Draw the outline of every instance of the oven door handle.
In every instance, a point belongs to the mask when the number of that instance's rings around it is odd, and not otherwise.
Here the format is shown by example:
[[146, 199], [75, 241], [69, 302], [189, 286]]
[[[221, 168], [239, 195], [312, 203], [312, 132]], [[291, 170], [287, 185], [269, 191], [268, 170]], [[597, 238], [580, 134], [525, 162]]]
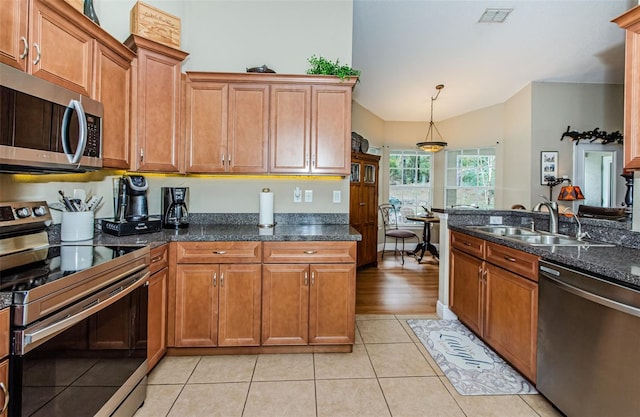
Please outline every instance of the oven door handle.
[[84, 306], [80, 312], [63, 318], [50, 324], [44, 328], [33, 331], [25, 330], [22, 339], [22, 345], [20, 349], [16, 349], [18, 354], [24, 354], [38, 346], [64, 330], [72, 326], [125, 297], [139, 287], [147, 283], [151, 273], [147, 270], [139, 273], [135, 276], [131, 277], [131, 281], [129, 285], [125, 287], [119, 287], [114, 291], [112, 288], [108, 294], [107, 298], [95, 300]]

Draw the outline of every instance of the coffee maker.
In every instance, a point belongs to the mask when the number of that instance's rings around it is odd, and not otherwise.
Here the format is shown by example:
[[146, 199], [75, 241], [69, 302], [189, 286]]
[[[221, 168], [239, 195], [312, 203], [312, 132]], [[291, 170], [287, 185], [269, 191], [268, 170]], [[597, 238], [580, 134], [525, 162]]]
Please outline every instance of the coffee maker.
[[145, 177], [141, 175], [127, 175], [123, 177], [123, 181], [125, 189], [126, 197], [125, 219], [128, 221], [137, 221], [146, 220], [148, 217], [148, 206], [146, 192], [148, 189], [149, 185]]
[[187, 207], [188, 193], [188, 187], [161, 187], [162, 199], [162, 206], [163, 228], [184, 228], [188, 227], [188, 211]]
[[102, 225], [102, 230], [107, 233], [119, 236], [156, 232], [160, 230], [161, 220], [157, 218], [150, 218], [148, 212], [148, 203], [146, 193], [149, 187], [147, 179], [141, 175], [126, 175], [115, 181], [114, 184], [118, 183], [117, 195], [114, 199], [116, 213], [113, 221], [104, 219], [101, 221]]

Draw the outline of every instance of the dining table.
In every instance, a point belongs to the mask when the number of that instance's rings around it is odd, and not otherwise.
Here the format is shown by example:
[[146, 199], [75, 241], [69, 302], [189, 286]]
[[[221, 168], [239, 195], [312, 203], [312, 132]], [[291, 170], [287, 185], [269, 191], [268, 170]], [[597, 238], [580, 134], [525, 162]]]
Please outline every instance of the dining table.
[[441, 222], [440, 221], [439, 217], [434, 215], [409, 215], [404, 218], [411, 221], [422, 222], [423, 224], [423, 231], [422, 242], [419, 242], [414, 251], [409, 253], [417, 259], [419, 264], [422, 260], [426, 251], [428, 251], [434, 258], [439, 259], [439, 254], [435, 245], [431, 241], [431, 225]]

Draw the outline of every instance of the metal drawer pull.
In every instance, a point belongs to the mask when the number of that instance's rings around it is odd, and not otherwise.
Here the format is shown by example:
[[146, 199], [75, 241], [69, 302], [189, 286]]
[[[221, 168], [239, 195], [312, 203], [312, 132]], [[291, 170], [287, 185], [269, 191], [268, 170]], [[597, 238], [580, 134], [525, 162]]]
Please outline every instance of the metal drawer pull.
[[10, 399], [9, 393], [6, 387], [4, 382], [0, 382], [0, 388], [2, 391], [5, 397], [3, 406], [1, 410], [0, 409], [0, 414], [4, 414], [6, 411], [8, 407], [9, 403], [9, 397]]
[[158, 256], [151, 259], [151, 263], [153, 263], [161, 261], [163, 258], [163, 256], [161, 255]]
[[308, 286], [308, 272], [305, 272], [304, 275], [304, 286]]
[[510, 262], [516, 262], [517, 260], [515, 258], [505, 255], [504, 254], [504, 259]]
[[215, 250], [211, 253], [215, 254], [219, 254], [221, 255], [226, 254], [226, 251], [221, 251]]
[[315, 285], [315, 274], [313, 271], [311, 274], [311, 285]]
[[214, 273], [212, 278], [213, 282], [213, 286], [216, 287], [217, 283], [217, 273]]
[[314, 254], [318, 252], [315, 250], [307, 250], [303, 252], [306, 254]]
[[220, 279], [220, 286], [223, 287], [224, 287], [224, 273], [222, 273]]
[[20, 36], [20, 41], [23, 42], [24, 46], [23, 51], [18, 58], [23, 59], [28, 55], [28, 49], [29, 51], [28, 44], [28, 43], [25, 37], [23, 35], [21, 38]]
[[40, 48], [38, 44], [34, 42], [33, 46], [36, 50], [36, 57], [34, 61], [33, 60], [33, 65], [36, 65], [40, 62], [41, 56]]
[[471, 246], [471, 243], [467, 242], [463, 242], [462, 241], [463, 245], [467, 246]]

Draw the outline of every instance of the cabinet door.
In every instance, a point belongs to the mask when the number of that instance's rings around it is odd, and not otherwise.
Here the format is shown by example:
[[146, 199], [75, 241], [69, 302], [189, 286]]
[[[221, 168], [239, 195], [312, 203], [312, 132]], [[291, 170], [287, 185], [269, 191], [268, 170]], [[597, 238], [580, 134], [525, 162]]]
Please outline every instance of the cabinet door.
[[176, 266], [175, 289], [175, 345], [179, 347], [206, 346], [216, 346], [217, 342], [218, 320], [218, 292], [219, 266], [208, 264], [182, 264]]
[[166, 332], [167, 298], [168, 272], [168, 268], [165, 267], [151, 276], [149, 281], [148, 296], [148, 330], [147, 334], [148, 370], [150, 371], [164, 355], [167, 349]]
[[131, 169], [131, 150], [130, 146], [131, 138], [131, 126], [130, 122], [131, 110], [131, 79], [132, 75], [131, 62], [133, 55], [127, 59], [122, 57], [103, 45], [96, 43], [96, 62], [95, 81], [92, 96], [103, 104], [104, 110], [104, 116], [102, 120], [103, 131], [102, 152], [104, 168]]
[[309, 172], [310, 158], [311, 87], [306, 85], [275, 85], [271, 87], [270, 100], [270, 172], [277, 173], [302, 173]]
[[486, 284], [484, 326], [484, 339], [490, 345], [529, 379], [536, 382], [537, 328], [538, 294], [538, 285], [534, 282], [499, 267], [486, 263]]
[[31, 4], [29, 31], [30, 50], [29, 55], [28, 71], [41, 78], [63, 86], [79, 93], [89, 96], [91, 91], [93, 68], [93, 54], [94, 40], [90, 35], [80, 30], [77, 25], [67, 20], [50, 9], [40, 0], [33, 0]]
[[182, 166], [180, 159], [182, 142], [179, 135], [180, 115], [180, 109], [181, 63], [187, 54], [183, 52], [131, 34], [125, 44], [137, 53], [137, 67], [136, 86], [134, 95], [137, 101], [134, 105], [136, 122], [135, 135], [137, 143], [133, 153], [133, 169], [140, 171], [181, 172]]
[[263, 269], [262, 338], [262, 345], [307, 345], [309, 330], [309, 267], [305, 264], [264, 264]]
[[228, 133], [228, 171], [242, 173], [266, 173], [268, 166], [268, 157], [269, 85], [231, 84], [229, 88], [229, 110]]
[[309, 343], [313, 345], [322, 344], [352, 344], [355, 340], [355, 272], [356, 268], [354, 264], [311, 264], [310, 269], [309, 336]]
[[259, 346], [260, 340], [261, 294], [261, 264], [225, 264], [220, 266], [219, 285], [219, 323], [218, 346]]
[[226, 172], [227, 148], [228, 95], [228, 84], [205, 82], [188, 82], [186, 88], [186, 168], [186, 172], [204, 173]]
[[0, 31], [0, 62], [19, 69], [26, 71], [29, 51], [28, 36], [28, 0], [3, 0], [0, 10], [0, 26], [3, 28]]
[[311, 173], [317, 173], [350, 175], [351, 100], [351, 86], [313, 86], [312, 91], [311, 145], [312, 150]]
[[482, 292], [482, 285], [481, 281], [483, 270], [483, 262], [479, 259], [462, 252], [456, 249], [452, 249], [450, 257], [450, 307], [460, 320], [472, 330], [482, 336], [482, 306], [481, 302]]

